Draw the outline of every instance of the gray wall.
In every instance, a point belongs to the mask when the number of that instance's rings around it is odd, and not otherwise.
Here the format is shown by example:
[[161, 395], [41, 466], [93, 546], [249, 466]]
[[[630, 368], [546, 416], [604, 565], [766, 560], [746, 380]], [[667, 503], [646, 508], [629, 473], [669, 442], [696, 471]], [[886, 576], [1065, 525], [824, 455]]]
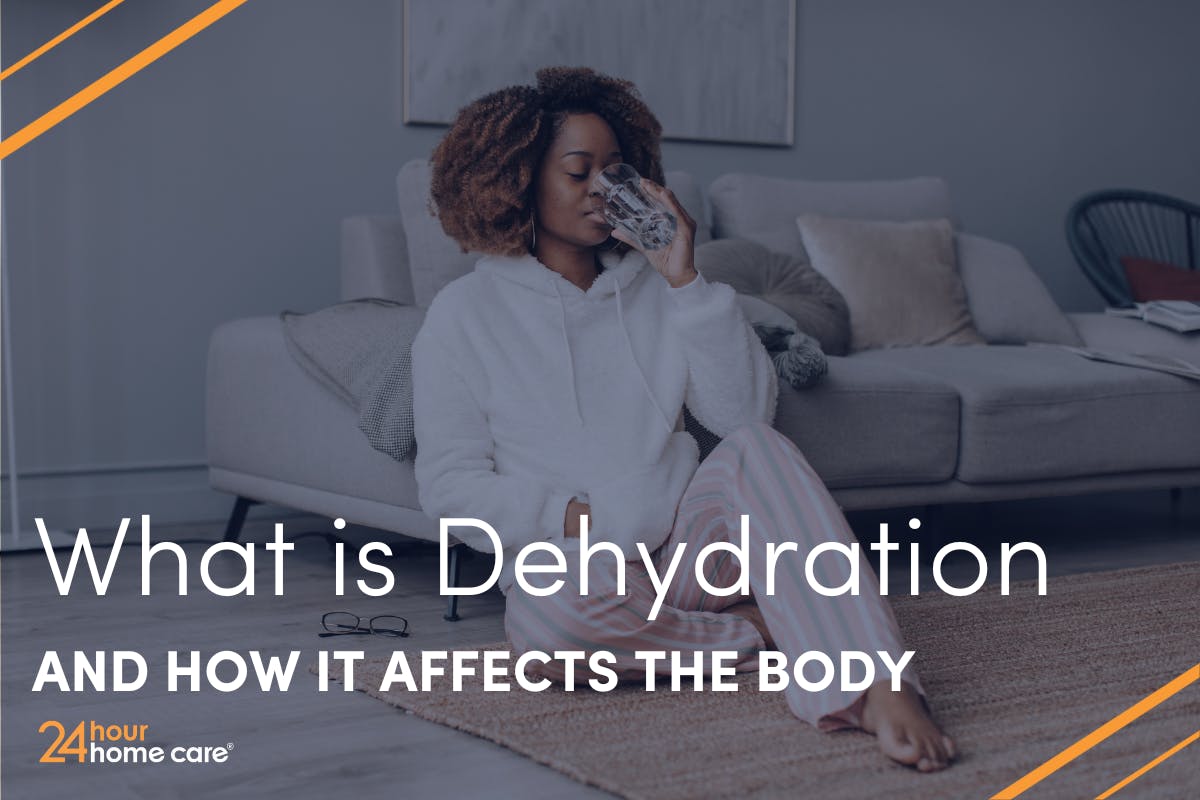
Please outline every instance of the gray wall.
[[[115, 524], [118, 517], [150, 512], [156, 520], [216, 520], [229, 502], [206, 488], [203, 469], [203, 381], [207, 335], [223, 319], [324, 306], [336, 298], [338, 221], [354, 212], [394, 210], [393, 175], [403, 161], [428, 154], [442, 131], [399, 124], [400, 3], [393, 0], [255, 0], [4, 162], [16, 397], [24, 516], [44, 515], [60, 526]], [[797, 144], [790, 149], [666, 143], [667, 167], [690, 170], [705, 182], [730, 170], [813, 178], [880, 178], [938, 174], [949, 179], [963, 227], [1019, 245], [1064, 307], [1094, 309], [1101, 303], [1071, 262], [1061, 231], [1063, 214], [1074, 197], [1094, 188], [1124, 184], [1200, 199], [1200, 109], [1193, 99], [1200, 71], [1194, 32], [1200, 29], [1200, 4], [1182, 1], [1069, 0], [965, 3], [960, 0], [806, 0], [799, 12]], [[6, 135], [209, 4], [206, 0], [133, 0], [2, 86]], [[95, 2], [3, 0], [3, 60], [6, 65], [95, 8]]]

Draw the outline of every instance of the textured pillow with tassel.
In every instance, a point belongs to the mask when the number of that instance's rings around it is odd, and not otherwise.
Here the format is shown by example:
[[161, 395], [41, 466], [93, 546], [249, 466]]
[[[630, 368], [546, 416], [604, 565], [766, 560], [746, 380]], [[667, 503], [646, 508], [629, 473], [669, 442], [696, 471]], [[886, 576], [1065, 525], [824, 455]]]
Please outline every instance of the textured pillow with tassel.
[[753, 325], [755, 330], [768, 352], [776, 368], [779, 377], [795, 389], [802, 389], [812, 385], [828, 372], [828, 364], [827, 359], [818, 342], [812, 337], [793, 329], [773, 326]]
[[765, 302], [785, 313], [798, 331], [810, 335], [819, 342], [823, 351], [831, 355], [846, 355], [849, 349], [850, 337], [850, 318], [847, 303], [835, 287], [801, 257], [772, 251], [755, 242], [742, 239], [713, 240], [694, 249], [696, 268], [707, 280], [729, 284], [741, 296], [748, 296]]

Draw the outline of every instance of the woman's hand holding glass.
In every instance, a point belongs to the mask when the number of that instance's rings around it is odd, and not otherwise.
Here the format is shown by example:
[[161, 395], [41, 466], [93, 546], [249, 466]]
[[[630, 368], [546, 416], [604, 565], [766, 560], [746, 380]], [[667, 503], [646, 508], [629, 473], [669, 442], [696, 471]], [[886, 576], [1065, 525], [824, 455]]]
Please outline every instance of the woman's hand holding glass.
[[676, 232], [670, 243], [664, 247], [656, 249], [645, 249], [639, 239], [618, 226], [614, 228], [611, 235], [616, 239], [643, 253], [649, 261], [673, 288], [679, 288], [691, 282], [697, 275], [694, 263], [694, 242], [697, 225], [671, 191], [643, 177], [640, 181], [640, 186], [650, 197], [663, 205], [675, 216], [677, 224]]

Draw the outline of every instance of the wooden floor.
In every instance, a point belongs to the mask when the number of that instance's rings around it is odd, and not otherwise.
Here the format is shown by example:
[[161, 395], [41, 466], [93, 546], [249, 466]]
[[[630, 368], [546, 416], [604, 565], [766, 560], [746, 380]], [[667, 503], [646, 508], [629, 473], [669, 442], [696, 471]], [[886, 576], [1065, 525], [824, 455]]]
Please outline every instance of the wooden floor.
[[[189, 596], [177, 597], [170, 560], [155, 561], [153, 597], [140, 596], [139, 552], [126, 548], [105, 598], [77, 590], [69, 597], [58, 597], [44, 553], [7, 555], [0, 560], [3, 637], [2, 791], [5, 798], [61, 798], [81, 794], [90, 798], [143, 798], [346, 797], [357, 798], [544, 798], [606, 796], [497, 746], [404, 714], [359, 693], [318, 692], [316, 678], [306, 670], [317, 650], [345, 647], [385, 656], [395, 640], [355, 636], [350, 643], [317, 638], [322, 612], [345, 609], [362, 615], [399, 614], [411, 619], [412, 636], [404, 645], [429, 649], [502, 640], [503, 599], [496, 593], [462, 600], [460, 623], [445, 623], [436, 584], [437, 550], [427, 544], [389, 540], [398, 550], [388, 564], [398, 577], [395, 590], [385, 598], [334, 595], [334, 567], [330, 547], [322, 537], [302, 536], [285, 559], [285, 597], [273, 597], [273, 562], [259, 547], [255, 597], [221, 598], [206, 592], [197, 577], [203, 542], [183, 545], [190, 558]], [[926, 568], [937, 545], [960, 538], [977, 543], [993, 559], [1002, 541], [1032, 540], [1046, 548], [1051, 575], [1200, 559], [1200, 491], [1185, 492], [1178, 516], [1171, 517], [1166, 491], [933, 509], [923, 513], [921, 535]], [[80, 720], [149, 724], [148, 742], [163, 745], [234, 745], [227, 763], [190, 766], [38, 764], [52, 738], [37, 729], [46, 720], [59, 720], [69, 729]], [[166, 692], [165, 652], [195, 649], [206, 655], [219, 650], [259, 650], [266, 656], [303, 650], [290, 692], [267, 694], [247, 687], [235, 692]], [[30, 691], [44, 651], [139, 650], [150, 662], [148, 685], [137, 693], [63, 693], [52, 687], [36, 695]], [[850, 518], [861, 539], [874, 540], [880, 522], [890, 523], [892, 540], [909, 541], [909, 511], [858, 513]], [[219, 539], [221, 523], [152, 530], [153, 539]], [[286, 535], [333, 531], [325, 519], [286, 518]], [[260, 543], [270, 539], [274, 518], [249, 522], [245, 538]], [[233, 583], [239, 572], [232, 557], [214, 560], [214, 578]], [[954, 561], [949, 579], [970, 582], [969, 563]], [[907, 585], [907, 573], [894, 564], [890, 581], [897, 592]], [[467, 567], [477, 581], [490, 564], [480, 558]], [[350, 531], [351, 539], [376, 539], [369, 531]], [[347, 579], [379, 579], [348, 568]]]

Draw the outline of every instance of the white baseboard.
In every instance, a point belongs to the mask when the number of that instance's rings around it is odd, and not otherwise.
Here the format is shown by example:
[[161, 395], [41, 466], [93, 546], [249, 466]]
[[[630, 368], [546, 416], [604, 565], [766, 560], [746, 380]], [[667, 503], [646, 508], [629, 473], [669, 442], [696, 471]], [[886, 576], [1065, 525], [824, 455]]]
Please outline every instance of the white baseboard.
[[[43, 547], [39, 533], [35, 528], [14, 532], [7, 530], [0, 531], [0, 553], [9, 553], [29, 551], [41, 551]], [[46, 533], [54, 549], [73, 547], [76, 539], [75, 535], [59, 529], [48, 529]]]

